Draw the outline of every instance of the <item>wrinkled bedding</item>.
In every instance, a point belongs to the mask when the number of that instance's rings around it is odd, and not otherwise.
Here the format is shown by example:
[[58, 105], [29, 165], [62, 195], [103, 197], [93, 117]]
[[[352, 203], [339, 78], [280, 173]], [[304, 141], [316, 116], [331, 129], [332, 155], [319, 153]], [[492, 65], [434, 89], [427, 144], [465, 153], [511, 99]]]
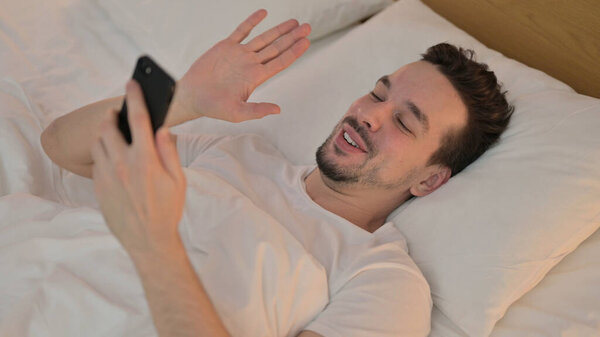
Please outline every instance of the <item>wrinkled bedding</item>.
[[[41, 131], [39, 119], [27, 109], [27, 98], [16, 84], [3, 80], [0, 115], [0, 156], [1, 160], [0, 237], [0, 336], [149, 336], [156, 335], [141, 283], [134, 266], [126, 252], [110, 232], [95, 202], [91, 180], [79, 177], [63, 182], [61, 176], [67, 173], [55, 165], [43, 154], [39, 141]], [[230, 333], [234, 336], [296, 335], [311, 319], [323, 309], [328, 300], [327, 276], [323, 267], [279, 224], [247, 200], [235, 202], [236, 207], [204, 199], [217, 195], [222, 198], [229, 193], [233, 199], [237, 191], [213, 184], [202, 172], [185, 169], [189, 182], [204, 186], [206, 194], [187, 193], [186, 211], [179, 227], [190, 259]], [[217, 212], [231, 220], [214, 228], [205, 229], [192, 221], [209, 212]], [[78, 195], [87, 197], [76, 204], [70, 201]], [[245, 268], [221, 268], [235, 262]], [[227, 240], [227, 245], [215, 244]], [[245, 234], [229, 236], [233, 232]], [[221, 287], [226, 280], [228, 287]], [[292, 289], [293, 285], [303, 285]]]

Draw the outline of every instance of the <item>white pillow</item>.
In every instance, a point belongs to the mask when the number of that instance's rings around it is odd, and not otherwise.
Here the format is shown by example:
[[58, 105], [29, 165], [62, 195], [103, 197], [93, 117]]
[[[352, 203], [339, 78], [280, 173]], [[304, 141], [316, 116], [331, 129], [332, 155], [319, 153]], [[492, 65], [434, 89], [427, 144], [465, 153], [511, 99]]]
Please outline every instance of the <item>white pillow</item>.
[[419, 59], [429, 46], [445, 41], [475, 50], [479, 61], [487, 63], [507, 89], [509, 101], [516, 106], [514, 115], [499, 144], [433, 194], [405, 204], [390, 216], [406, 236], [412, 257], [430, 282], [434, 303], [439, 310], [470, 336], [487, 336], [511, 304], [529, 290], [557, 263], [595, 230], [600, 220], [600, 100], [577, 94], [563, 83], [487, 48], [416, 0], [405, 0], [396, 3], [301, 64], [262, 86], [251, 98], [255, 101], [273, 101], [282, 107], [281, 115], [238, 124], [205, 119], [199, 119], [177, 127], [177, 131], [238, 133], [245, 132], [260, 133], [275, 143], [293, 162], [305, 164], [314, 162], [314, 153], [355, 98], [368, 92], [381, 75], [390, 73], [405, 64]]
[[309, 22], [312, 28], [310, 39], [314, 40], [369, 16], [391, 4], [394, 0], [306, 0], [302, 1], [292, 0], [188, 0], [168, 1], [160, 0], [98, 0], [98, 5], [108, 13], [117, 27], [124, 31], [140, 49], [150, 54], [162, 65], [176, 76], [181, 77], [196, 58], [217, 42], [230, 34], [245, 18], [262, 7], [268, 11], [268, 15], [253, 31], [247, 41], [258, 34], [275, 25], [291, 18], [296, 18], [300, 23]]
[[[531, 291], [525, 295], [511, 306], [504, 317], [497, 323], [490, 337], [542, 337], [558, 336], [597, 337], [600, 333], [600, 275], [600, 230], [597, 231], [580, 244], [575, 251], [567, 256], [545, 276], [543, 280]], [[439, 337], [448, 337], [446, 334]]]

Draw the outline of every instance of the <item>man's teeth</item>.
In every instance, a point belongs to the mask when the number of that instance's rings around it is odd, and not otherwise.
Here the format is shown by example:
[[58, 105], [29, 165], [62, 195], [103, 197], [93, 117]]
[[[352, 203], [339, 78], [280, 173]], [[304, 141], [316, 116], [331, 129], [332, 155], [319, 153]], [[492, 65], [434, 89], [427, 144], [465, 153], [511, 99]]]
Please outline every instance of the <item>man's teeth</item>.
[[353, 146], [357, 148], [359, 148], [359, 147], [351, 138], [347, 132], [344, 132], [343, 136], [346, 141]]

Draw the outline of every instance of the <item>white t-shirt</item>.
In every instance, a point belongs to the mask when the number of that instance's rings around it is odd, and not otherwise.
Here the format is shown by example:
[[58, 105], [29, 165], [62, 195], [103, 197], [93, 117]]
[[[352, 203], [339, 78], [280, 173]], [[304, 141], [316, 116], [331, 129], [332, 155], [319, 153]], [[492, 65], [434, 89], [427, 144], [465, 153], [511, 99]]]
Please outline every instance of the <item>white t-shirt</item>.
[[232, 335], [257, 336], [295, 336], [303, 330], [310, 330], [326, 337], [357, 336], [428, 336], [432, 303], [428, 283], [409, 255], [404, 237], [390, 221], [372, 234], [317, 205], [306, 193], [304, 179], [316, 166], [294, 166], [271, 144], [258, 135], [218, 136], [178, 134], [177, 148], [188, 184], [184, 214], [180, 228], [180, 233], [192, 262], [219, 315]]

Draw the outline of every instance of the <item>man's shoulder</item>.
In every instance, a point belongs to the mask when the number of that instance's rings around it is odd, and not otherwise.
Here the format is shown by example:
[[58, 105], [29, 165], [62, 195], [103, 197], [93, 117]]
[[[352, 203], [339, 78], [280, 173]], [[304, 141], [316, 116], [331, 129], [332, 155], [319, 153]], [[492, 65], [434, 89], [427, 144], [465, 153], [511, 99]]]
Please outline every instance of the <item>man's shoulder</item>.
[[288, 161], [285, 155], [271, 142], [261, 135], [252, 133], [230, 134], [207, 134], [185, 133], [179, 133], [177, 136], [177, 147], [178, 151], [182, 157], [189, 158], [186, 163], [190, 164], [199, 158], [214, 155], [226, 155], [245, 161], [258, 161], [261, 157], [279, 161]]
[[271, 153], [276, 152], [280, 154], [280, 152], [275, 145], [262, 135], [254, 133], [226, 134], [200, 134], [186, 133], [180, 135], [180, 139], [185, 142], [199, 142], [204, 143], [207, 149], [215, 147], [234, 149], [243, 149], [252, 150], [260, 152]]

